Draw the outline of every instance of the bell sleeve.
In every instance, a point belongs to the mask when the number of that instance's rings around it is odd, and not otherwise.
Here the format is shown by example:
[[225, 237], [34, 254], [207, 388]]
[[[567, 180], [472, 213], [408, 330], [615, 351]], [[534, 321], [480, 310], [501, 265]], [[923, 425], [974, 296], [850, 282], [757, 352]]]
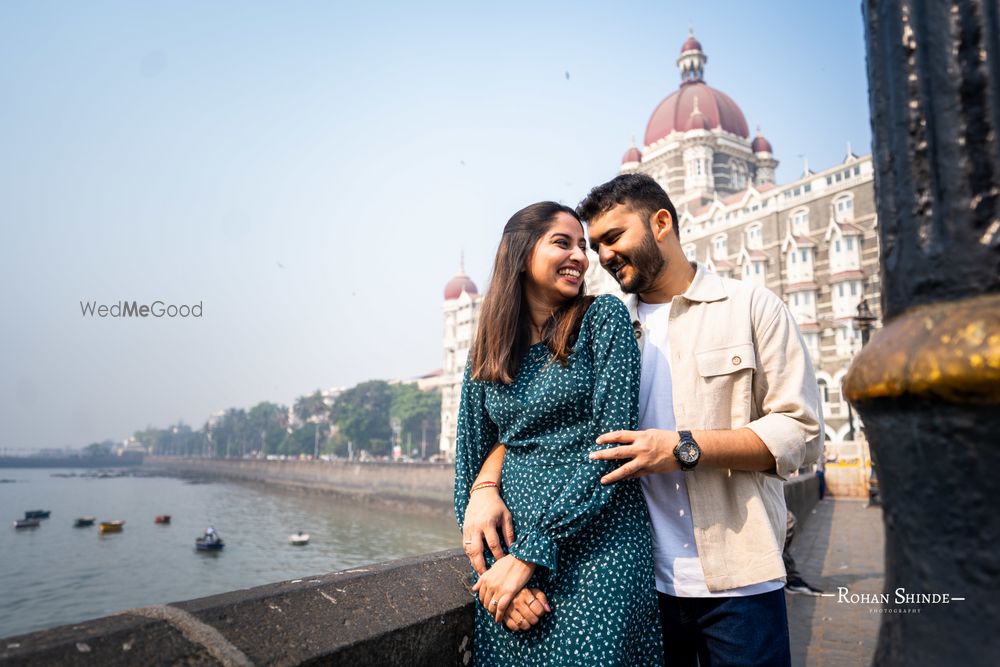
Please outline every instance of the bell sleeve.
[[486, 408], [486, 383], [471, 379], [471, 364], [467, 363], [462, 384], [460, 404], [457, 421], [457, 430], [455, 464], [454, 504], [457, 522], [462, 527], [472, 485], [478, 474], [486, 457], [491, 449], [498, 441], [498, 428], [489, 415]]

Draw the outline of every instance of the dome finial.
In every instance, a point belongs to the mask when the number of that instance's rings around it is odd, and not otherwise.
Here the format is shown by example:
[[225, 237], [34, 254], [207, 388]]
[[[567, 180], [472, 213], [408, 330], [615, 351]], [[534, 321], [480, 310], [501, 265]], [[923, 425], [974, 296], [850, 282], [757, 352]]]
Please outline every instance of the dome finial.
[[459, 275], [465, 275], [464, 266], [464, 248], [461, 248], [460, 252]]
[[707, 58], [699, 41], [693, 36], [693, 28], [689, 27], [689, 34], [681, 48], [681, 54], [677, 61], [677, 65], [680, 71], [682, 81], [682, 85], [686, 83], [703, 82], [704, 68]]

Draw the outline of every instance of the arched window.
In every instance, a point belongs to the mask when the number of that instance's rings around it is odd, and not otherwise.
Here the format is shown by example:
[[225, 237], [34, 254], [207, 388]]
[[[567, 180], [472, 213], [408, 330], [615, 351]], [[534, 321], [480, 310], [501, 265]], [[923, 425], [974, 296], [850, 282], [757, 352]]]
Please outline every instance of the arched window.
[[837, 222], [840, 222], [852, 220], [854, 216], [853, 205], [853, 195], [847, 194], [835, 200], [834, 204], [835, 218]]
[[829, 394], [829, 387], [825, 379], [819, 379], [818, 384], [820, 392], [821, 399], [824, 404], [828, 404], [830, 399]]
[[793, 213], [791, 218], [792, 226], [792, 234], [796, 236], [807, 236], [809, 232], [809, 210], [804, 208], [798, 210]]
[[728, 252], [727, 247], [727, 237], [725, 234], [721, 234], [714, 237], [712, 242], [713, 244], [713, 257], [716, 259], [724, 259], [727, 255]]

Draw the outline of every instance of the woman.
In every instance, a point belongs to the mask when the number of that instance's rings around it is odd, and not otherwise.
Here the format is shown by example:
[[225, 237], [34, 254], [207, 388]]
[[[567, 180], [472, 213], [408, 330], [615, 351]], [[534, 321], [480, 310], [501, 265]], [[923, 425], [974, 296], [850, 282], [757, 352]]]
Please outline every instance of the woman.
[[[659, 665], [663, 654], [654, 585], [648, 514], [637, 481], [604, 486], [598, 481], [616, 465], [588, 459], [598, 434], [637, 427], [639, 353], [626, 307], [613, 296], [585, 297], [582, 279], [588, 267], [582, 224], [573, 209], [546, 201], [517, 211], [504, 228], [463, 384], [456, 449], [455, 514], [463, 525], [471, 495], [500, 493], [514, 520], [506, 552], [476, 568], [481, 575], [472, 590], [478, 593], [474, 655], [476, 665]], [[466, 533], [467, 554], [473, 538]]]

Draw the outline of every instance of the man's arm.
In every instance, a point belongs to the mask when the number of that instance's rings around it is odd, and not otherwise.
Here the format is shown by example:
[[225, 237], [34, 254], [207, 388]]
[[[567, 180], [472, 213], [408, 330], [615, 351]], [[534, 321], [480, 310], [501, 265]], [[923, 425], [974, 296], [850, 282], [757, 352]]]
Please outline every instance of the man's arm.
[[[643, 431], [617, 431], [604, 434], [597, 439], [598, 444], [616, 443], [621, 446], [592, 452], [590, 456], [595, 460], [632, 459], [600, 480], [604, 485], [643, 475], [681, 470], [673, 452], [679, 440], [678, 432], [655, 429]], [[749, 428], [730, 430], [692, 431], [692, 436], [697, 442], [701, 450], [698, 468], [718, 468], [748, 471], [775, 472], [775, 458], [762, 440]]]
[[[697, 468], [705, 467], [769, 473], [784, 479], [804, 462], [812, 462], [816, 457], [820, 427], [819, 395], [812, 364], [793, 318], [780, 299], [771, 294], [765, 294], [754, 304], [755, 321], [767, 323], [753, 328], [759, 365], [754, 377], [753, 398], [762, 415], [742, 428], [730, 430], [691, 431], [703, 452]], [[633, 459], [602, 479], [605, 484], [632, 477], [681, 469], [672, 452], [679, 439], [677, 432], [657, 430], [621, 431], [604, 434], [596, 440], [598, 444], [618, 444], [622, 446], [591, 452], [592, 459]]]

